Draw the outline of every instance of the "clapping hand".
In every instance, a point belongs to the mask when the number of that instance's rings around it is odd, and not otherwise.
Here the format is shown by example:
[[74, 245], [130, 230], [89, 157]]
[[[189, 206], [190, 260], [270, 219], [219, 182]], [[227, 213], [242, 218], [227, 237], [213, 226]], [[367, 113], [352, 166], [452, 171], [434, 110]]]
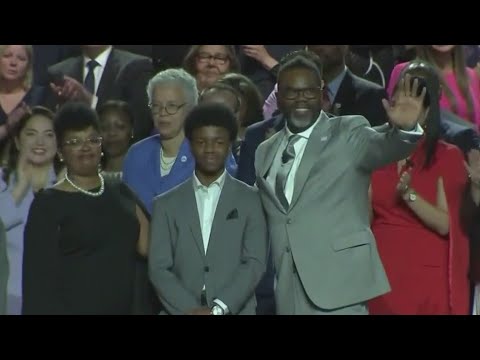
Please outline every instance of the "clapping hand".
[[50, 86], [52, 90], [57, 96], [65, 101], [67, 100], [82, 101], [91, 104], [92, 99], [93, 95], [79, 82], [71, 77], [67, 76], [64, 76], [63, 81], [61, 85], [50, 83]]

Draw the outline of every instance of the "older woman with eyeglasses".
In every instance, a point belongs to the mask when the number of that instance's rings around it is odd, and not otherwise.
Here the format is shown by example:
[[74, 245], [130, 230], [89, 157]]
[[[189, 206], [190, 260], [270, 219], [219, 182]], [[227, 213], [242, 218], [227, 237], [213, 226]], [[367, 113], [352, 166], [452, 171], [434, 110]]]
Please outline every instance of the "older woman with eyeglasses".
[[193, 45], [190, 49], [185, 58], [183, 64], [184, 69], [195, 78], [199, 92], [210, 86], [222, 76], [222, 75], [233, 72], [240, 72], [240, 65], [233, 45]]
[[58, 113], [55, 120], [55, 131], [58, 144], [58, 153], [66, 168], [65, 178], [53, 187], [38, 193], [31, 206], [24, 234], [23, 280], [23, 314], [136, 314], [137, 259], [139, 255], [146, 256], [148, 246], [147, 239], [149, 220], [127, 187], [121, 182], [111, 183], [104, 180], [99, 170], [102, 142], [96, 112], [83, 103], [67, 103]]
[[[123, 180], [136, 193], [147, 209], [151, 214], [153, 203], [153, 199], [185, 181], [192, 176], [195, 166], [189, 143], [184, 134], [184, 122], [187, 115], [192, 108], [197, 105], [199, 96], [195, 79], [183, 69], [169, 69], [159, 73], [150, 80], [147, 89], [151, 111], [158, 134], [143, 140], [133, 145], [129, 150], [124, 160]], [[236, 169], [236, 163], [232, 155], [225, 164], [230, 174], [235, 175]]]

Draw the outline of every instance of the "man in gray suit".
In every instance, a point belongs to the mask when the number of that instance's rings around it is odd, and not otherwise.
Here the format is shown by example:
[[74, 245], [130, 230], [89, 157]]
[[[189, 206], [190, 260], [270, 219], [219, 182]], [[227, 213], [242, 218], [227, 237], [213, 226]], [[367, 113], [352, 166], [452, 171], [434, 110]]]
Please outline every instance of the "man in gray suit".
[[278, 106], [288, 121], [285, 128], [260, 145], [256, 153], [256, 181], [266, 213], [276, 272], [275, 298], [277, 306], [277, 314], [367, 314], [366, 301], [389, 291], [389, 285], [369, 226], [368, 189], [371, 172], [377, 168], [407, 157], [413, 150], [423, 131], [417, 123], [425, 91], [417, 97], [418, 81], [411, 85], [409, 78], [402, 82], [403, 90], [391, 105], [384, 99], [384, 105], [391, 123], [376, 131], [370, 127], [368, 121], [363, 116], [343, 116], [331, 118], [321, 110], [323, 81], [321, 71], [311, 60], [299, 55], [281, 66], [278, 79]]
[[6, 246], [6, 232], [3, 223], [0, 218], [0, 315], [6, 315], [7, 286], [9, 273], [9, 269], [7, 253]]
[[225, 162], [230, 153], [231, 146], [237, 135], [236, 117], [225, 105], [208, 103], [197, 106], [185, 119], [185, 134], [190, 143], [196, 166], [193, 177], [177, 187], [155, 199], [151, 225], [151, 242], [149, 254], [149, 266], [150, 278], [167, 313], [200, 315], [255, 314], [256, 306], [255, 289], [266, 268], [267, 241], [266, 224], [260, 198], [256, 189], [234, 179], [225, 170]]

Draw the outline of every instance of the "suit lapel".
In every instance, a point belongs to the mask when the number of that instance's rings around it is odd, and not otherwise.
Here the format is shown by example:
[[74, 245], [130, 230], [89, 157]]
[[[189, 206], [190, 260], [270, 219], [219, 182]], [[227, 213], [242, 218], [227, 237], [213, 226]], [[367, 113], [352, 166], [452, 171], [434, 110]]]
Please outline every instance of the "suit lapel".
[[354, 93], [352, 81], [353, 81], [351, 72], [348, 69], [341, 83], [335, 98], [334, 101], [331, 112], [336, 116], [340, 116], [347, 113], [348, 114], [353, 105], [354, 100]]
[[73, 78], [82, 84], [83, 84], [84, 80], [83, 78], [84, 68], [83, 56], [80, 56], [74, 59], [76, 60], [73, 62], [71, 71], [66, 75], [71, 74], [72, 78]]
[[261, 162], [259, 165], [259, 171], [260, 178], [257, 178], [257, 187], [267, 194], [271, 199], [279, 210], [285, 213], [285, 209], [277, 197], [274, 190], [267, 182], [267, 177], [269, 171], [272, 166], [273, 162], [285, 135], [285, 131], [279, 131], [268, 140], [268, 145], [265, 149], [263, 159], [259, 158]]
[[207, 252], [207, 257], [210, 250], [214, 245], [215, 247], [215, 242], [228, 234], [226, 227], [227, 217], [230, 212], [236, 207], [234, 183], [231, 177], [227, 171], [225, 179], [225, 182], [222, 189], [213, 220]]
[[280, 131], [274, 135], [267, 141], [267, 145], [264, 152], [265, 156], [264, 156], [262, 164], [260, 165], [260, 169], [259, 173], [262, 179], [266, 179], [269, 171], [273, 163], [274, 159], [279, 147], [280, 146], [285, 135], [284, 131]]
[[327, 144], [329, 143], [330, 137], [330, 127], [329, 118], [326, 113], [322, 112], [321, 115], [320, 120], [311, 134], [295, 177], [293, 197], [289, 209], [289, 211], [295, 206], [308, 178], [310, 171]]
[[200, 223], [197, 204], [194, 189], [193, 178], [185, 183], [185, 203], [183, 207], [185, 214], [186, 219], [189, 219], [190, 230], [191, 230], [194, 239], [200, 253], [205, 256], [204, 246], [203, 241]]
[[116, 75], [119, 71], [118, 66], [119, 68], [118, 62], [116, 56], [115, 49], [112, 49], [107, 61], [102, 75], [100, 81], [96, 94], [99, 99], [99, 104], [113, 96], [109, 91], [114, 88], [115, 79]]

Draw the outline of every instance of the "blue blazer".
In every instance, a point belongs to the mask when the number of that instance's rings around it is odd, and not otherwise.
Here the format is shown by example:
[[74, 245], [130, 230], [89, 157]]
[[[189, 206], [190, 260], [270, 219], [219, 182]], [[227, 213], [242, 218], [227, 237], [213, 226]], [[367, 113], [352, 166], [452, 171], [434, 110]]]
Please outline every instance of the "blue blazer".
[[[181, 145], [177, 158], [170, 172], [167, 176], [161, 177], [160, 172], [160, 151], [161, 141], [159, 135], [154, 135], [143, 140], [133, 145], [129, 150], [124, 160], [123, 171], [123, 180], [134, 192], [142, 202], [151, 215], [153, 205], [153, 201], [155, 197], [164, 193], [187, 180], [191, 177], [195, 168], [195, 162], [191, 152], [189, 143], [186, 138]], [[232, 154], [226, 161], [226, 169], [232, 176], [236, 175], [237, 166]]]

